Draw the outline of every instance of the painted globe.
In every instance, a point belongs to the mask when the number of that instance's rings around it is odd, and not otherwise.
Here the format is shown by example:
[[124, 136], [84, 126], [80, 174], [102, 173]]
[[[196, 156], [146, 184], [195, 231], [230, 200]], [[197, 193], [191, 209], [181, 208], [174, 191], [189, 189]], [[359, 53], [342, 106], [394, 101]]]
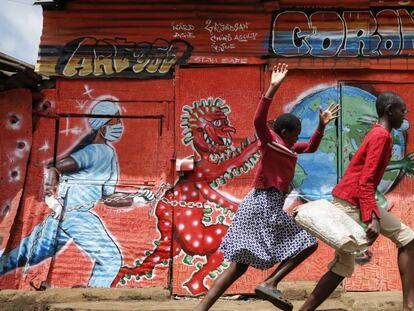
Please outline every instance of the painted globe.
[[[341, 102], [341, 115], [337, 121], [329, 123], [326, 128], [324, 137], [319, 148], [315, 153], [307, 154], [300, 154], [297, 165], [293, 182], [293, 187], [300, 197], [306, 200], [314, 200], [322, 198], [330, 199], [332, 190], [345, 170], [350, 160], [368, 132], [377, 120], [375, 104], [376, 96], [358, 87], [342, 85], [341, 87], [328, 87], [301, 98], [292, 108], [290, 112], [299, 117], [302, 123], [302, 129], [299, 141], [308, 141], [319, 123], [319, 107], [325, 109], [333, 102]], [[403, 129], [392, 130], [393, 142], [392, 160], [399, 160], [404, 157], [406, 141]], [[396, 181], [399, 175], [399, 170], [385, 171], [384, 176], [378, 188], [382, 193], [386, 193]]]

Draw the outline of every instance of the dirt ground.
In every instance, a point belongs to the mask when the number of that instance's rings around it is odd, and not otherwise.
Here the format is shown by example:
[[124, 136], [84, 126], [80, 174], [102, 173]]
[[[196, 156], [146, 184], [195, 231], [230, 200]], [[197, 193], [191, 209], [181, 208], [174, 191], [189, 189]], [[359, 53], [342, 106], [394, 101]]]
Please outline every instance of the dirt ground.
[[[160, 288], [124, 289], [107, 289], [77, 288], [75, 289], [49, 289], [45, 291], [32, 291], [4, 290], [0, 291], [0, 310], [5, 311], [105, 311], [111, 310], [130, 311], [191, 311], [198, 302], [200, 298], [171, 297], [168, 290]], [[326, 301], [318, 310], [327, 311], [392, 311], [402, 310], [402, 297], [401, 292], [379, 292], [365, 293], [336, 291], [332, 298]], [[257, 299], [253, 296], [234, 296], [221, 298], [211, 311], [230, 311], [234, 310], [263, 311], [278, 310], [271, 303]], [[297, 284], [293, 286], [286, 285], [285, 294], [294, 304], [294, 310], [298, 310], [309, 293], [313, 284]]]

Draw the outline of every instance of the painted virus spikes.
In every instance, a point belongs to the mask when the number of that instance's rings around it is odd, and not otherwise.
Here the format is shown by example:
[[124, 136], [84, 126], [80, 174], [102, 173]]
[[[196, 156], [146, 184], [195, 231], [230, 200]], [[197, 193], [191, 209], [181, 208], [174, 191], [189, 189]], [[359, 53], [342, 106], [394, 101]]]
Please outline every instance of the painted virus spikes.
[[[218, 122], [221, 120], [214, 120], [214, 113], [221, 113], [224, 115], [230, 112], [230, 108], [225, 103], [225, 99], [208, 97], [207, 99], [201, 99], [198, 101], [193, 101], [192, 105], [183, 105], [182, 111], [180, 127], [183, 128], [183, 137], [182, 142], [186, 145], [192, 144], [194, 140], [194, 131], [200, 128], [204, 128], [208, 122]], [[225, 136], [221, 137], [219, 136], [216, 140], [204, 132], [204, 138], [207, 144], [229, 146], [231, 143], [231, 138]], [[188, 133], [190, 130], [190, 136]], [[221, 140], [219, 144], [218, 140]]]
[[249, 157], [240, 166], [232, 168], [227, 169], [222, 176], [217, 177], [215, 180], [210, 183], [210, 186], [214, 188], [218, 188], [219, 186], [227, 184], [228, 179], [229, 180], [233, 180], [236, 176], [240, 176], [243, 173], [248, 173], [254, 166], [258, 161], [260, 157], [260, 151], [257, 151]]
[[245, 149], [249, 146], [257, 141], [257, 137], [255, 134], [252, 139], [246, 138], [241, 140], [240, 147], [237, 147], [231, 146], [221, 153], [215, 153], [210, 155], [210, 159], [212, 162], [216, 162], [216, 164], [220, 164], [228, 160], [236, 157], [242, 154]]

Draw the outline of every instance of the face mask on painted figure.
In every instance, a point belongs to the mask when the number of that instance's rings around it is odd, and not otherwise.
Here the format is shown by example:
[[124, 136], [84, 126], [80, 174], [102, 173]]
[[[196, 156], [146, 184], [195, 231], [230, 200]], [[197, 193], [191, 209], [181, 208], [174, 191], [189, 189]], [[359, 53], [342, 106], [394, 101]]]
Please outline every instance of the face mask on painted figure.
[[118, 124], [110, 125], [106, 125], [105, 128], [105, 133], [102, 135], [105, 140], [113, 142], [114, 141], [118, 140], [121, 136], [123, 132], [124, 128], [122, 123], [116, 123]]

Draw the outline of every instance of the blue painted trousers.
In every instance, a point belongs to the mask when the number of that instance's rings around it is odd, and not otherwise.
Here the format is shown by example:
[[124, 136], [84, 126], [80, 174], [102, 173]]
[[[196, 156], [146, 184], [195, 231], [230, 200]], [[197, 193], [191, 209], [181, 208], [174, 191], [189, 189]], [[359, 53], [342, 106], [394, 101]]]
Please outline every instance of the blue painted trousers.
[[[30, 260], [30, 265], [34, 265], [48, 258], [53, 256], [67, 244], [71, 240], [93, 260], [94, 264], [88, 286], [93, 287], [109, 287], [116, 276], [121, 266], [122, 258], [119, 249], [106, 230], [99, 217], [88, 211], [72, 211], [66, 213], [63, 220], [59, 224], [59, 221], [50, 216], [44, 220], [44, 227], [42, 230], [42, 223], [35, 226], [30, 235], [22, 239], [19, 246], [18, 246], [0, 258], [0, 275], [4, 274], [16, 268], [25, 266], [28, 260]], [[35, 238], [38, 241], [33, 245]], [[33, 247], [32, 251], [29, 249]]]

